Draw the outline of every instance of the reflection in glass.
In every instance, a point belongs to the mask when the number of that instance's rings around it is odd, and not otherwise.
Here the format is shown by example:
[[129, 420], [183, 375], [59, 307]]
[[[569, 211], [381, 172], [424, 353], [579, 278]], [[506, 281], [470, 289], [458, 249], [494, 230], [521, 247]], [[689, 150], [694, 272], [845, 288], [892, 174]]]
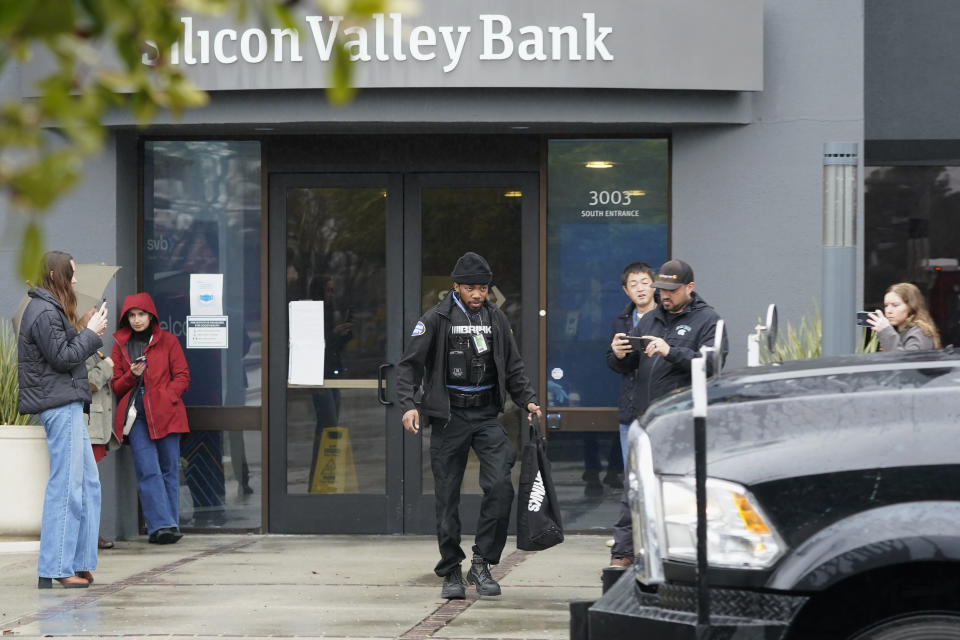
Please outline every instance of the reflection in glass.
[[229, 317], [229, 349], [184, 349], [191, 372], [191, 386], [182, 398], [187, 406], [260, 406], [261, 329], [260, 322], [260, 143], [245, 141], [146, 141], [144, 153], [143, 287], [155, 300], [162, 327], [177, 336], [185, 348], [185, 317], [190, 314], [190, 274], [210, 273], [223, 274], [223, 313]]
[[[624, 265], [642, 260], [657, 268], [667, 259], [669, 199], [668, 142], [664, 139], [635, 139], [631, 140], [550, 140], [548, 149], [547, 262], [547, 344], [548, 405], [552, 407], [616, 407], [619, 376], [607, 368], [604, 355], [612, 337], [610, 331], [615, 316], [629, 301], [621, 289], [620, 276]], [[613, 164], [608, 169], [590, 169], [584, 164], [600, 159]]]
[[[421, 195], [422, 233], [422, 313], [434, 306], [452, 287], [451, 272], [458, 258], [468, 251], [479, 253], [487, 260], [494, 275], [489, 298], [493, 302], [499, 301], [511, 324], [518, 347], [521, 343], [521, 222], [522, 192], [519, 186], [504, 185], [499, 187], [423, 188]], [[430, 467], [430, 429], [422, 431], [421, 464], [422, 493], [433, 493], [433, 479]], [[471, 448], [462, 489], [462, 494], [482, 494], [478, 478], [479, 461]], [[519, 442], [518, 430], [520, 411], [508, 397], [501, 421], [514, 442]], [[516, 481], [519, 470], [518, 464], [514, 471]]]
[[883, 296], [889, 286], [898, 282], [912, 282], [925, 294], [930, 313], [939, 331], [943, 344], [960, 344], [960, 226], [956, 222], [960, 214], [960, 166], [892, 166], [866, 168], [865, 193], [865, 264], [864, 309], [882, 309]]
[[[290, 386], [287, 391], [287, 493], [385, 493], [385, 410], [378, 402], [376, 386], [379, 365], [386, 361], [386, 262], [385, 249], [386, 191], [382, 188], [330, 188], [288, 188], [286, 195], [287, 239], [286, 261], [287, 301], [308, 300], [323, 301], [325, 350], [323, 354], [324, 385], [313, 387]], [[286, 308], [281, 320], [287, 328]]]
[[259, 530], [261, 526], [261, 498], [262, 492], [261, 435], [259, 431], [195, 431], [181, 442], [181, 456], [185, 462], [181, 484], [181, 526], [185, 528], [219, 528]]
[[384, 494], [386, 479], [386, 450], [384, 434], [385, 408], [377, 402], [377, 389], [290, 388], [287, 395], [287, 492], [291, 494], [328, 494], [339, 493]]
[[614, 319], [630, 302], [621, 285], [622, 268], [635, 261], [645, 261], [656, 269], [667, 259], [669, 211], [669, 147], [667, 139], [599, 139], [595, 140], [550, 140], [548, 144], [547, 209], [547, 407], [565, 419], [561, 430], [549, 435], [549, 453], [565, 526], [571, 530], [608, 529], [616, 521], [622, 487], [623, 461], [615, 415], [611, 409], [609, 431], [578, 431], [570, 425], [571, 417], [563, 408], [617, 407], [620, 377], [606, 366], [605, 354], [610, 343]]
[[[260, 241], [261, 206], [260, 183], [260, 143], [253, 141], [148, 141], [144, 143], [143, 270], [143, 289], [152, 295], [157, 307], [161, 326], [179, 338], [191, 373], [191, 385], [183, 397], [185, 406], [261, 406]], [[186, 527], [222, 526], [260, 527], [259, 499], [249, 504], [250, 514], [232, 518], [231, 497], [226, 490], [224, 437], [221, 431], [195, 431], [181, 441], [181, 457], [186, 461], [184, 484], [190, 499], [183, 495], [181, 513]], [[191, 309], [190, 274], [223, 274], [222, 311], [229, 321], [228, 349], [186, 349], [185, 318], [197, 312]], [[253, 452], [245, 451], [248, 440], [229, 432], [230, 463], [249, 470], [245, 485], [241, 476], [241, 498], [256, 495], [250, 479], [250, 456], [259, 457], [259, 439]], [[247, 511], [246, 501], [238, 509]]]
[[518, 187], [505, 186], [494, 188], [424, 188], [421, 195], [422, 205], [422, 313], [434, 306], [452, 287], [451, 272], [458, 258], [469, 250], [484, 256], [495, 276], [492, 283], [503, 296], [502, 310], [507, 314], [519, 346], [521, 311], [521, 256], [520, 241], [522, 193]]

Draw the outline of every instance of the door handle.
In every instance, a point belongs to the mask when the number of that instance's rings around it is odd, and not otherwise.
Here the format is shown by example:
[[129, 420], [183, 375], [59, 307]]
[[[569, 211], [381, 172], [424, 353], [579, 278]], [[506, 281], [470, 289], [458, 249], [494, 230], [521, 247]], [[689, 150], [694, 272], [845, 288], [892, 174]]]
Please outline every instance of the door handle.
[[392, 402], [387, 400], [385, 394], [385, 369], [395, 366], [391, 363], [386, 363], [378, 366], [378, 382], [377, 386], [378, 392], [378, 399], [379, 403], [385, 406], [389, 406], [393, 404]]

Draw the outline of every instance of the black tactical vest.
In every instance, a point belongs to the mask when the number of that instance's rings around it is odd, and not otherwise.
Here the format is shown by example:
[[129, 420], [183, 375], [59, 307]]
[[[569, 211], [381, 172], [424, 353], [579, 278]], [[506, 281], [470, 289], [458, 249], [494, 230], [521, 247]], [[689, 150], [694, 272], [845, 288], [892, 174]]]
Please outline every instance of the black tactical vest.
[[446, 381], [448, 385], [461, 386], [485, 386], [495, 384], [497, 375], [493, 353], [493, 335], [490, 315], [486, 309], [481, 308], [478, 320], [468, 318], [458, 307], [452, 316], [447, 343], [447, 370]]

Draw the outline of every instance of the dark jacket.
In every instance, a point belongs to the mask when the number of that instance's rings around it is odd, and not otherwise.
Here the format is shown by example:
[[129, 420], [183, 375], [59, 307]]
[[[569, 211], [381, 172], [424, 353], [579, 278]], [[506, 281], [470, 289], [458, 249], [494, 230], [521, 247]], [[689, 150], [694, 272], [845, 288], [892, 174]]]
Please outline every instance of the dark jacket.
[[[632, 407], [633, 398], [637, 392], [636, 388], [639, 383], [638, 373], [636, 369], [621, 374], [618, 404], [618, 420], [620, 424], [629, 424], [637, 417]], [[633, 314], [636, 307], [632, 301], [613, 319], [610, 335], [610, 343], [616, 334], [621, 333], [628, 334], [633, 328]], [[613, 353], [612, 349], [608, 347], [606, 355], [608, 366], [619, 373], [616, 365], [620, 362]]]
[[[650, 403], [680, 388], [691, 385], [691, 359], [700, 356], [700, 347], [713, 345], [719, 315], [694, 291], [689, 302], [683, 311], [677, 314], [668, 313], [660, 306], [643, 316], [637, 326], [627, 333], [634, 336], [650, 335], [663, 338], [670, 346], [670, 352], [667, 357], [656, 356], [652, 358], [632, 352], [619, 361], [610, 353], [607, 361], [612, 369], [621, 373], [636, 372], [637, 382], [629, 408], [632, 415], [629, 422], [643, 414]], [[724, 361], [727, 353], [727, 341], [725, 335], [721, 346]], [[713, 374], [708, 364], [708, 375]]]
[[[422, 394], [419, 400], [419, 407], [423, 415], [446, 420], [450, 418], [449, 399], [446, 386], [446, 343], [452, 315], [457, 308], [452, 291], [446, 297], [421, 317], [410, 338], [397, 370], [397, 393], [402, 413], [417, 408], [416, 392], [422, 385]], [[536, 401], [536, 395], [524, 371], [524, 365], [515, 341], [506, 315], [496, 306], [484, 300], [484, 305], [491, 318], [494, 359], [497, 371], [497, 407], [502, 410], [507, 392], [517, 405], [525, 408], [528, 403]]]
[[78, 332], [69, 321], [60, 302], [46, 289], [33, 287], [28, 292], [30, 300], [22, 316], [18, 341], [18, 411], [23, 414], [34, 414], [74, 402], [90, 403], [91, 397], [85, 361], [102, 346], [102, 339], [89, 328]]
[[131, 308], [139, 308], [151, 314], [152, 339], [144, 351], [147, 367], [143, 374], [144, 394], [147, 427], [151, 439], [160, 439], [172, 433], [189, 433], [186, 411], [181, 396], [189, 388], [190, 378], [188, 366], [180, 344], [175, 336], [161, 328], [153, 300], [146, 292], [126, 296], [120, 317], [118, 330], [113, 334], [114, 340], [112, 356], [115, 365], [110, 387], [118, 400], [117, 409], [114, 414], [114, 431], [120, 440], [132, 393], [138, 380], [129, 369], [132, 363], [126, 346], [133, 333], [125, 316]]

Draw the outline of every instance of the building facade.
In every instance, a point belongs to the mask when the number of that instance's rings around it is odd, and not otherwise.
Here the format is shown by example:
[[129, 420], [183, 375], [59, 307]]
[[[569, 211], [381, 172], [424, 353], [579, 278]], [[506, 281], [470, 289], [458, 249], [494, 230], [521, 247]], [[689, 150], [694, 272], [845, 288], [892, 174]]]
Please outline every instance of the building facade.
[[[492, 299], [506, 311], [549, 417], [551, 452], [568, 530], [608, 529], [619, 499], [616, 429], [617, 377], [603, 363], [613, 317], [627, 302], [618, 280], [623, 265], [641, 259], [656, 267], [670, 257], [685, 259], [695, 269], [697, 289], [728, 322], [731, 367], [746, 364], [746, 338], [771, 301], [792, 322], [815, 311], [821, 292], [823, 143], [864, 141], [865, 7], [861, 1], [737, 0], [719, 5], [706, 0], [553, 2], [535, 7], [491, 0], [481, 6], [423, 0], [417, 15], [389, 14], [349, 28], [334, 16], [302, 15], [300, 35], [188, 17], [175, 59], [211, 97], [209, 106], [139, 129], [123, 114], [111, 114], [108, 148], [86, 171], [84, 182], [47, 216], [48, 246], [68, 250], [81, 262], [106, 262], [123, 266], [107, 295], [115, 314], [125, 295], [142, 289], [154, 295], [164, 327], [182, 338], [194, 379], [186, 400], [193, 433], [184, 442], [183, 528], [295, 532], [429, 533], [434, 528], [428, 433], [419, 438], [403, 433], [394, 393], [394, 368], [417, 317], [447, 290], [454, 260], [468, 249], [486, 256], [494, 272]], [[135, 493], [126, 449], [104, 460], [105, 533], [135, 534]], [[324, 97], [330, 44], [339, 28], [351, 43], [358, 94], [348, 106], [331, 106]], [[0, 298], [14, 307], [23, 289], [9, 273], [0, 281]], [[30, 96], [31, 68], [4, 82], [5, 91]], [[463, 491], [468, 514], [480, 505], [476, 474], [469, 471]], [[521, 412], [511, 406], [503, 421], [520, 441]], [[864, 294], [859, 284], [850, 294], [851, 315]], [[8, 265], [17, 249], [2, 247]]]

